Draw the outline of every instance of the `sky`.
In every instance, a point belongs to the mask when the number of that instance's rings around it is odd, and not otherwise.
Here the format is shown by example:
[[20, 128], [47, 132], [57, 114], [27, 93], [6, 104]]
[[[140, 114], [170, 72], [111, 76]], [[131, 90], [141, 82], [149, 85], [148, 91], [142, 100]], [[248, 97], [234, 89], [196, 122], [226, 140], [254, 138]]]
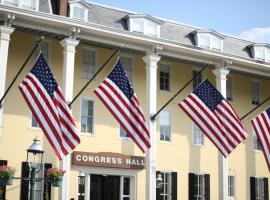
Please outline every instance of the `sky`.
[[270, 0], [195, 0], [122, 0], [89, 0], [92, 2], [127, 10], [137, 12], [175, 21], [186, 24], [207, 29], [212, 29], [218, 32], [225, 33], [231, 35], [238, 36], [257, 42], [261, 42], [270, 43]]

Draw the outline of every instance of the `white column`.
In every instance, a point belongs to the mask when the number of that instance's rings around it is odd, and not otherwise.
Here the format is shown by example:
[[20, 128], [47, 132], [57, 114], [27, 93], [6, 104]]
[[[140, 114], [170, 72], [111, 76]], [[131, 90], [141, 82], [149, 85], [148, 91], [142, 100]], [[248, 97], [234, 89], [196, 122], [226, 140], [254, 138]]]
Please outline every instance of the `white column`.
[[157, 96], [157, 70], [158, 66], [157, 64], [161, 58], [155, 54], [149, 53], [143, 59], [146, 64], [146, 89], [147, 105], [148, 121], [148, 125], [150, 133], [151, 139], [151, 147], [147, 153], [146, 162], [146, 200], [156, 200], [156, 137], [157, 139], [156, 132], [156, 120], [152, 121], [150, 120], [150, 116], [156, 112]]
[[[228, 163], [227, 158], [225, 158], [220, 152], [219, 154], [219, 200], [227, 200], [228, 198]], [[218, 68], [214, 70], [213, 71], [213, 72], [216, 76], [216, 86], [217, 88], [226, 99], [226, 82], [227, 78], [225, 77], [230, 73], [228, 72], [230, 71], [225, 68]]]
[[[75, 47], [78, 45], [79, 41], [74, 39], [73, 39], [68, 38], [64, 39], [60, 42], [64, 49], [63, 54], [64, 54], [64, 58], [63, 63], [64, 64], [63, 69], [63, 91], [65, 95], [65, 97], [67, 101], [71, 101], [73, 97], [73, 91], [74, 73], [75, 50]], [[66, 171], [60, 193], [59, 194], [61, 200], [69, 200], [70, 182], [70, 168], [71, 162], [70, 155], [69, 155], [62, 159], [61, 165], [62, 169]]]
[[[0, 97], [1, 99], [5, 91], [6, 74], [7, 66], [8, 54], [10, 38], [10, 36], [13, 32], [14, 30], [15, 29], [8, 26], [0, 26]], [[0, 128], [4, 127], [3, 126], [3, 107], [0, 111]], [[1, 139], [1, 131], [0, 133], [0, 141]], [[3, 105], [3, 102], [2, 103]]]

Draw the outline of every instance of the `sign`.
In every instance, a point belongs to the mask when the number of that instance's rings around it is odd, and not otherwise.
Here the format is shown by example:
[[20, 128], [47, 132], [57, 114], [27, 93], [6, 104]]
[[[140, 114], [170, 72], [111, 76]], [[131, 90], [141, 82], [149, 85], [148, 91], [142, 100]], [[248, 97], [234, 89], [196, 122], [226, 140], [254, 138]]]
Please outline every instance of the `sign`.
[[117, 153], [107, 152], [100, 152], [96, 153], [88, 152], [84, 152], [75, 151], [72, 155], [72, 164], [77, 165], [84, 166], [99, 167], [112, 168], [133, 169], [144, 169], [145, 167], [145, 157], [135, 156], [131, 156]]

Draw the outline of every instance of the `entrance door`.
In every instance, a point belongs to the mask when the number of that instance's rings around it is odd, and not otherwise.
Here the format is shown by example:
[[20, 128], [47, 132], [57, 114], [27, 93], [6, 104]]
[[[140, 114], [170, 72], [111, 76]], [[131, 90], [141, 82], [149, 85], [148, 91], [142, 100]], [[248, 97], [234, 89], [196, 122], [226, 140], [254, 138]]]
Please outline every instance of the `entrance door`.
[[90, 199], [93, 200], [119, 200], [120, 198], [120, 176], [100, 175], [95, 175], [91, 174], [90, 180]]

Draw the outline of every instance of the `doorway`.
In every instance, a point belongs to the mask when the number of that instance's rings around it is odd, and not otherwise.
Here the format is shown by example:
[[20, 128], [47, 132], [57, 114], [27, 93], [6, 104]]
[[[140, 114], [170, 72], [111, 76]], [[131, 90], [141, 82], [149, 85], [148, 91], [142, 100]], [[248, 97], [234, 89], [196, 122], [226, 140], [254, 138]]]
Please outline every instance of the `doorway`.
[[97, 200], [119, 200], [120, 198], [120, 176], [104, 175], [97, 175], [91, 174], [90, 183], [90, 199]]

